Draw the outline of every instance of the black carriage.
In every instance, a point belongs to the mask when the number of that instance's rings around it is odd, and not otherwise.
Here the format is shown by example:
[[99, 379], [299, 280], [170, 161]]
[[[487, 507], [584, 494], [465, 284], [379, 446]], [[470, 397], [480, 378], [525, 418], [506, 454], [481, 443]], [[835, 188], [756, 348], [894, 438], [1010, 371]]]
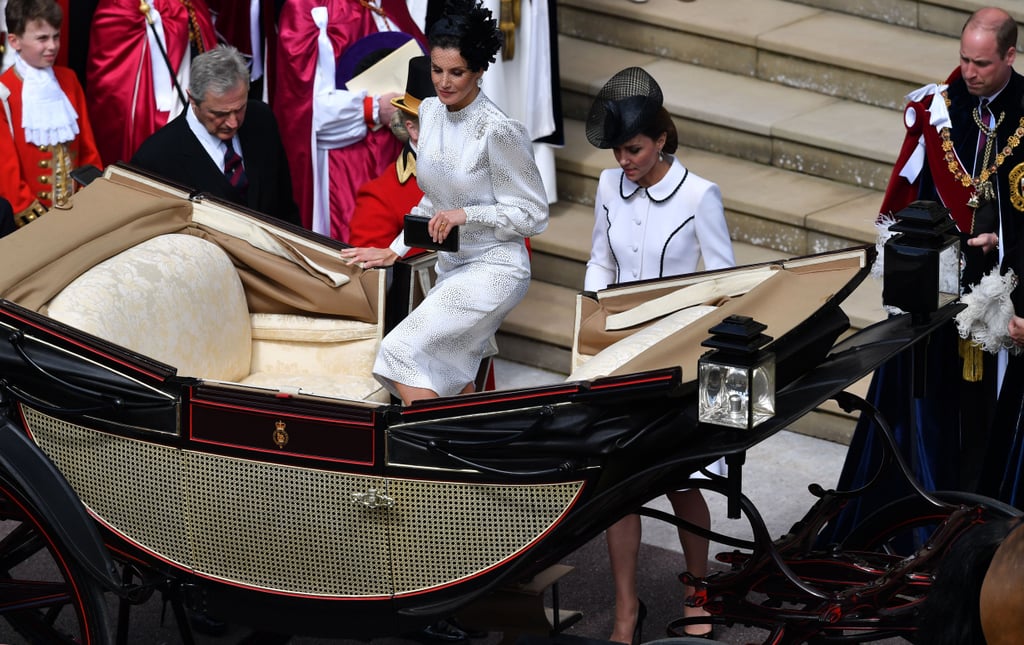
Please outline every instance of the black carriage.
[[[829, 491], [795, 531], [773, 542], [739, 487], [745, 450], [793, 422], [950, 318], [959, 305], [946, 305], [925, 321], [898, 316], [840, 341], [850, 325], [839, 305], [869, 272], [875, 250], [860, 248], [779, 262], [611, 288], [578, 297], [573, 373], [565, 383], [395, 405], [369, 373], [387, 318], [387, 273], [343, 264], [337, 243], [114, 166], [65, 206], [0, 242], [0, 382], [6, 418], [0, 430], [0, 513], [8, 522], [0, 553], [0, 615], [30, 641], [107, 642], [112, 632], [101, 594], [116, 593], [125, 607], [159, 589], [183, 605], [238, 623], [277, 632], [364, 637], [406, 632], [458, 611], [506, 583], [527, 578], [565, 557], [623, 515], [665, 491], [692, 484], [729, 495], [731, 511], [751, 516], [757, 538], [718, 583], [716, 620], [763, 625], [795, 641], [826, 632], [896, 633], [912, 628], [911, 616], [926, 590], [933, 557], [909, 563], [884, 551], [885, 531], [850, 546], [872, 554], [854, 574], [847, 558], [815, 556], [814, 536], [842, 499]], [[749, 431], [698, 424], [696, 367], [708, 329], [731, 315], [750, 315], [766, 325], [778, 363], [775, 417]], [[923, 498], [922, 525], [957, 514], [976, 518], [993, 512], [986, 507]], [[731, 461], [730, 477], [687, 483], [689, 474], [724, 455]], [[51, 580], [20, 577], [21, 562], [50, 559]], [[937, 553], [964, 527], [951, 525]], [[752, 591], [768, 594], [771, 604], [747, 600]], [[428, 270], [412, 268], [412, 292]], [[888, 584], [898, 566], [909, 582]], [[847, 574], [841, 582], [822, 584], [838, 570]]]

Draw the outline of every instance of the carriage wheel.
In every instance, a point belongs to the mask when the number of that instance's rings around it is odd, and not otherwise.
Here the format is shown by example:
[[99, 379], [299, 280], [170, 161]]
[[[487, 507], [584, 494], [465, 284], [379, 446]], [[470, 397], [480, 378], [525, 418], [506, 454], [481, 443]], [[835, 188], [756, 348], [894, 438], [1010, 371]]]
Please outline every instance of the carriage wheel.
[[54, 533], [17, 487], [0, 478], [0, 616], [5, 620], [0, 626], [0, 643], [39, 643], [97, 645], [110, 643], [107, 610], [102, 593], [96, 583], [71, 562]]
[[[947, 510], [938, 508], [916, 495], [911, 495], [888, 504], [868, 516], [854, 528], [842, 543], [844, 549], [879, 551], [893, 555], [908, 555], [918, 548], [949, 514]], [[985, 521], [1021, 516], [1021, 511], [998, 500], [980, 495], [956, 491], [940, 491], [931, 494], [936, 498], [949, 504], [985, 507], [981, 518]]]
[[722, 641], [714, 640], [702, 637], [669, 637], [651, 641], [647, 641], [642, 645], [725, 645]]

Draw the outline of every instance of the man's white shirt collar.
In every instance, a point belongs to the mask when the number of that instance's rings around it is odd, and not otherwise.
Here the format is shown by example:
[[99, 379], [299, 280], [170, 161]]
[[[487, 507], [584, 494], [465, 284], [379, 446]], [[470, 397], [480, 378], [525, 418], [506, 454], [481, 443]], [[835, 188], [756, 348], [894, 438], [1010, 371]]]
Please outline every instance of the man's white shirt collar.
[[[191, 130], [210, 157], [222, 172], [224, 171], [224, 158], [226, 147], [224, 141], [208, 132], [205, 127], [199, 120], [190, 102], [186, 115], [186, 120]], [[244, 158], [244, 154], [241, 148], [237, 133], [233, 138], [233, 145], [235, 150], [239, 155]]]

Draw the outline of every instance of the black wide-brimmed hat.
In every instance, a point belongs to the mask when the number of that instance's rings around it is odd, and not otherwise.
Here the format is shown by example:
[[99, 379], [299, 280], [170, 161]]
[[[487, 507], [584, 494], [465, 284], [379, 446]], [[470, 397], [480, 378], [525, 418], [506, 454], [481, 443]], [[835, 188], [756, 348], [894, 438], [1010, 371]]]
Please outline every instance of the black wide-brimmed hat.
[[435, 89], [432, 82], [430, 68], [430, 59], [426, 55], [410, 58], [408, 65], [408, 71], [404, 96], [393, 98], [390, 103], [404, 112], [413, 116], [418, 116], [418, 112], [421, 101], [425, 98], [436, 95]]
[[606, 149], [621, 145], [641, 132], [650, 124], [663, 104], [663, 96], [660, 86], [646, 71], [638, 67], [629, 67], [615, 74], [600, 90], [591, 108], [586, 123], [586, 135], [590, 143], [598, 148]]

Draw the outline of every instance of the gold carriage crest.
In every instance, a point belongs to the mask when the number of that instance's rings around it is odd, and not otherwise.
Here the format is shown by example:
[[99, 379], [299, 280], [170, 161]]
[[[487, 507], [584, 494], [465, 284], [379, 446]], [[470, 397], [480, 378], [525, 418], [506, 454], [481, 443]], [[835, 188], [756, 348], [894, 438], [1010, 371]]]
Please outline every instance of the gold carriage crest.
[[286, 430], [286, 423], [282, 420], [277, 420], [275, 424], [275, 428], [272, 434], [272, 438], [276, 446], [280, 449], [284, 448], [287, 444], [289, 440], [289, 436]]
[[1008, 174], [1010, 197], [1012, 205], [1019, 211], [1024, 212], [1024, 162], [1013, 167]]

